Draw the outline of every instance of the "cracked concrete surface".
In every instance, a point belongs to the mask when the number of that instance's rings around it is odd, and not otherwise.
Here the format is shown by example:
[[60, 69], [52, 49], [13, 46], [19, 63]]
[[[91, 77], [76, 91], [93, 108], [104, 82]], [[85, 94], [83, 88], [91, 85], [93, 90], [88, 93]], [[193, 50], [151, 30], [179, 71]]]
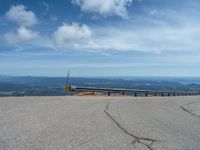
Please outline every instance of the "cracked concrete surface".
[[196, 117], [200, 118], [200, 102], [192, 102], [194, 103], [190, 103], [182, 105], [180, 108], [186, 112]]
[[109, 112], [108, 113], [110, 103], [107, 103], [106, 108], [105, 107], [104, 111], [107, 115], [117, 126], [119, 128], [125, 133], [130, 136], [133, 137], [134, 141], [133, 139], [132, 145], [133, 144], [137, 143], [145, 145], [149, 150], [153, 150], [152, 146], [154, 142], [159, 141], [161, 140], [158, 140], [144, 137], [139, 137], [133, 134], [128, 131], [123, 127], [122, 127], [120, 123], [116, 121], [117, 120], [113, 118]]
[[112, 150], [168, 150], [200, 150], [200, 118], [190, 114], [179, 107], [184, 107], [188, 111], [199, 115], [200, 105], [200, 101], [199, 97], [148, 97], [144, 98], [126, 97], [72, 97], [6, 97], [0, 98], [0, 149], [5, 150], [91, 150]]

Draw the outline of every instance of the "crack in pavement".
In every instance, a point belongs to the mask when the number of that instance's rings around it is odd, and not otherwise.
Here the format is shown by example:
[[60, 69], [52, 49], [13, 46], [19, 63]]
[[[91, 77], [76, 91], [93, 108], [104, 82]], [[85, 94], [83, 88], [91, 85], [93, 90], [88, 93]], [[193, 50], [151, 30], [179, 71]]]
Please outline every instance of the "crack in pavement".
[[200, 116], [190, 111], [186, 108], [184, 106], [193, 104], [194, 103], [190, 103], [188, 104], [187, 104], [180, 106], [181, 109], [186, 112], [196, 117], [200, 118]]
[[[118, 127], [119, 128], [125, 133], [130, 136], [134, 138], [133, 142], [131, 143], [133, 144], [138, 143], [144, 145], [150, 150], [154, 150], [152, 147], [152, 146], [156, 141], [160, 141], [162, 140], [158, 140], [144, 137], [139, 137], [133, 134], [128, 131], [123, 127], [122, 126], [122, 125], [113, 118], [108, 111], [109, 109], [110, 102], [108, 103], [107, 104], [104, 110], [104, 111], [106, 114]], [[148, 144], [146, 143], [151, 142]]]

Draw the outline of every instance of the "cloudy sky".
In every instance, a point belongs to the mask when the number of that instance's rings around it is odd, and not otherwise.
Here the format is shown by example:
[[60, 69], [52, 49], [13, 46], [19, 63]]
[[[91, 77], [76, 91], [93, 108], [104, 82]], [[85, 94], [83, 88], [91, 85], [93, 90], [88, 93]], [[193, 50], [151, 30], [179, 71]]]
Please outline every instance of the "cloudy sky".
[[0, 0], [0, 75], [12, 75], [53, 76], [65, 76], [67, 69], [70, 69], [73, 76], [200, 76], [200, 1], [198, 0], [57, 0]]

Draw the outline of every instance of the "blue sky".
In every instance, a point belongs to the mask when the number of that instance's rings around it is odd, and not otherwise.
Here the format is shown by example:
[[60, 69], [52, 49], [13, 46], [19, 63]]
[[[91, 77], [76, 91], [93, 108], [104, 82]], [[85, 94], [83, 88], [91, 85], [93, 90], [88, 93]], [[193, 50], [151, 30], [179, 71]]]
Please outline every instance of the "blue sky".
[[199, 11], [200, 7], [200, 0], [100, 0], [61, 0], [57, 1], [53, 0], [0, 0], [0, 75], [15, 75], [22, 76], [26, 75], [39, 76], [65, 76], [67, 69], [70, 69], [73, 76], [200, 76], [200, 15]]

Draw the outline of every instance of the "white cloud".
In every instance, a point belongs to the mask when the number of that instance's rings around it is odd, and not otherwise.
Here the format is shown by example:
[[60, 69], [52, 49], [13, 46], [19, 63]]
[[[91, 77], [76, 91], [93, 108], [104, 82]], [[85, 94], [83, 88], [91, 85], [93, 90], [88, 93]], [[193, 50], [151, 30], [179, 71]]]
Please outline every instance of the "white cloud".
[[68, 25], [70, 24], [64, 24], [56, 29], [53, 35], [53, 39], [55, 44], [57, 48], [81, 50], [91, 52], [102, 52], [102, 53], [110, 51], [132, 51], [153, 52], [158, 54], [164, 51], [169, 51], [173, 52], [182, 51], [190, 51], [192, 52], [197, 51], [200, 47], [199, 38], [200, 40], [200, 28], [197, 24], [177, 26], [167, 25], [162, 25], [158, 24], [157, 26], [133, 26], [132, 24], [124, 26], [112, 27], [114, 26], [104, 26], [102, 27], [98, 26], [94, 26], [91, 28], [85, 25], [81, 26], [77, 24]]
[[133, 0], [91, 0], [72, 0], [72, 3], [77, 5], [80, 6], [82, 11], [89, 12], [93, 12], [98, 13], [105, 16], [114, 15], [116, 15], [125, 18], [127, 17], [127, 7], [131, 4]]
[[38, 37], [39, 33], [38, 32], [30, 31], [32, 30], [25, 28], [27, 27], [21, 27], [17, 29], [17, 32], [9, 32], [4, 35], [4, 40], [5, 38], [6, 43], [11, 44], [17, 44], [27, 41], [29, 41]]
[[91, 37], [91, 31], [87, 26], [88, 34], [82, 34], [85, 32], [80, 31], [81, 26], [75, 25], [76, 27], [74, 29], [74, 25], [62, 25], [54, 34], [54, 39], [56, 43], [64, 48], [82, 50], [90, 52], [102, 52], [102, 53], [110, 51], [110, 52], [115, 51], [134, 51], [151, 52], [159, 54], [164, 51], [179, 52], [189, 51], [194, 52], [200, 49], [200, 45], [199, 41], [200, 37], [200, 28], [198, 25], [186, 26], [168, 26], [170, 25], [151, 27], [153, 26], [145, 27], [147, 26], [141, 27], [136, 27], [129, 25], [123, 28], [121, 27], [113, 27], [107, 26], [103, 27], [93, 26], [93, 33]]
[[91, 37], [92, 33], [92, 32], [88, 26], [84, 25], [80, 26], [79, 24], [73, 23], [72, 25], [66, 24], [61, 25], [63, 26], [58, 27], [56, 31], [55, 31], [53, 35], [53, 39], [55, 43], [57, 46], [66, 47], [79, 47], [80, 44], [83, 44], [88, 42]]
[[39, 37], [39, 33], [31, 30], [31, 29], [27, 28], [33, 26], [38, 22], [38, 21], [34, 13], [34, 12], [26, 10], [26, 7], [23, 5], [15, 5], [17, 6], [13, 6], [7, 11], [6, 16], [8, 19], [14, 22], [20, 26], [17, 29], [17, 30], [6, 32], [8, 33], [5, 33], [4, 37], [3, 37], [6, 43], [11, 44], [20, 44], [29, 41], [33, 39], [35, 39]]
[[17, 6], [13, 6], [7, 11], [6, 16], [8, 19], [16, 23], [21, 26], [24, 26], [29, 27], [35, 25], [38, 21], [34, 13], [34, 12], [26, 10], [26, 7], [23, 5], [15, 5]]
[[123, 29], [121, 28], [108, 27], [100, 28], [96, 28], [94, 37], [92, 40], [94, 42], [93, 46], [89, 47], [92, 49], [111, 50], [124, 51], [143, 51], [156, 52], [156, 53], [164, 51], [192, 51], [200, 49], [200, 45], [199, 41], [200, 37], [200, 28], [197, 24], [192, 26], [182, 26], [174, 27], [170, 26], [150, 27], [142, 27], [138, 28], [130, 27], [130, 26]]

